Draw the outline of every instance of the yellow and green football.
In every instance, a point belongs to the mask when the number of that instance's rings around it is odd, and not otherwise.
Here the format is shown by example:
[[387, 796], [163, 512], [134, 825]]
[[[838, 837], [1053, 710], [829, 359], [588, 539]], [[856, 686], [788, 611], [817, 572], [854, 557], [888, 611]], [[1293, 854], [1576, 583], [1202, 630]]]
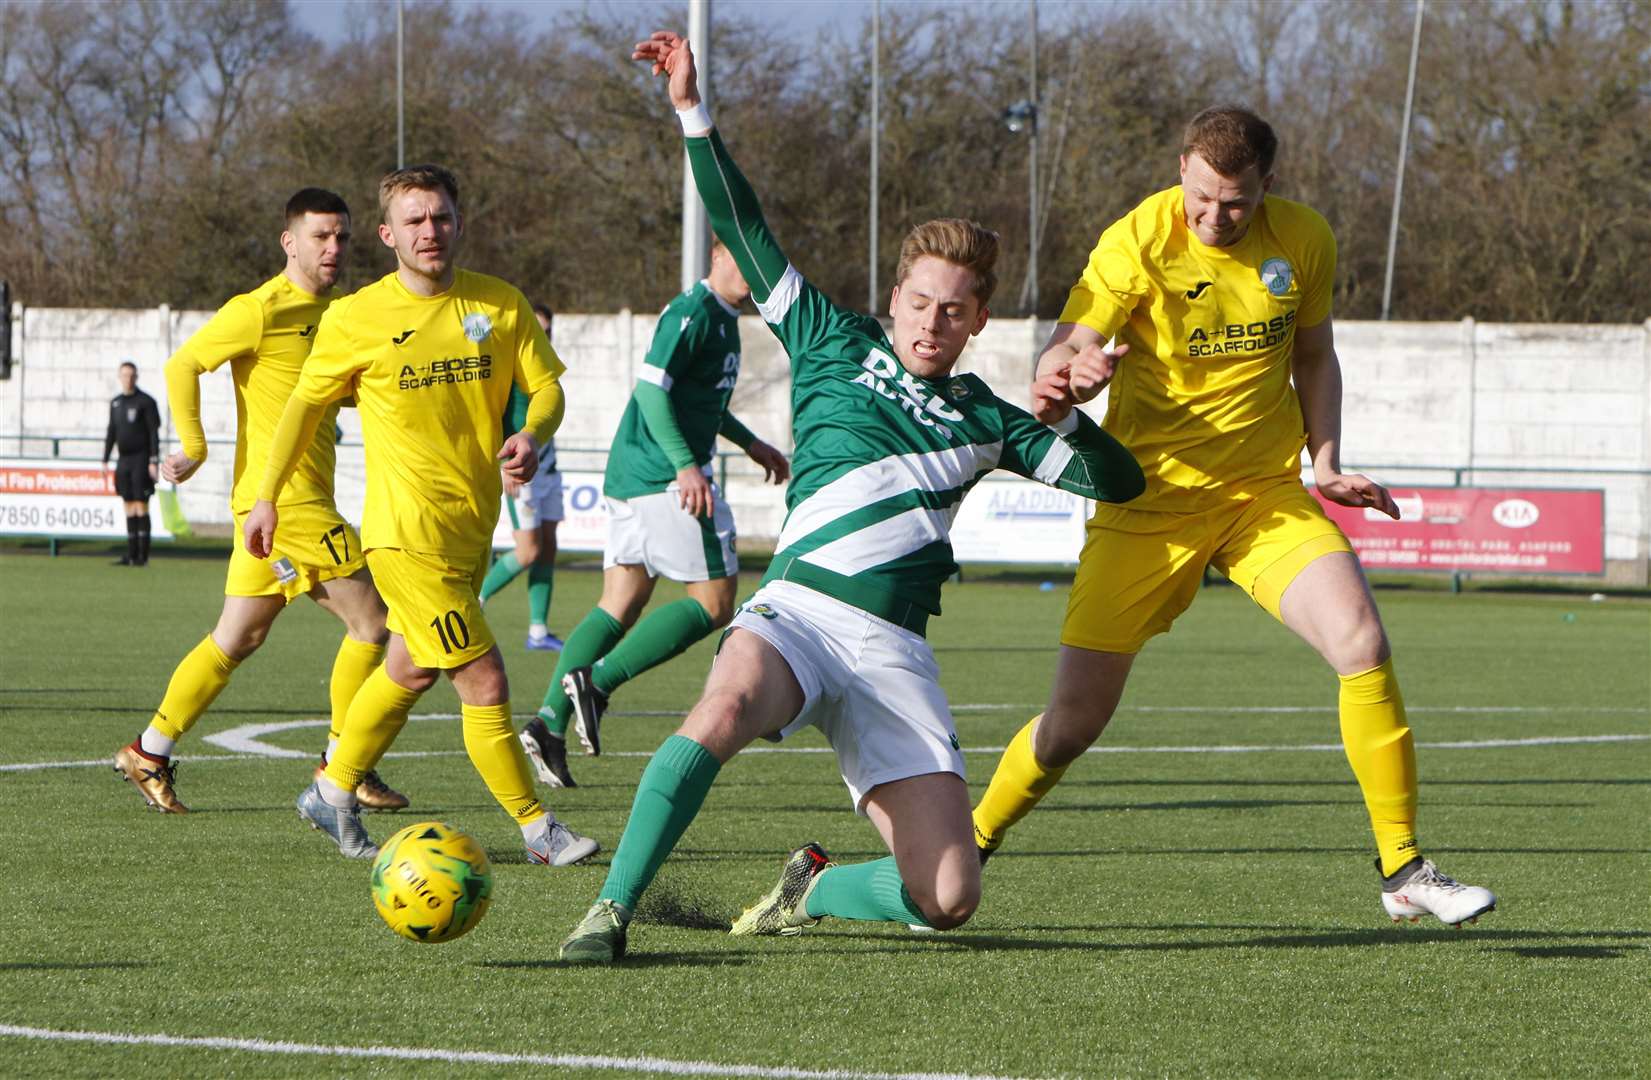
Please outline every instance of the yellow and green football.
[[398, 934], [415, 942], [436, 943], [454, 940], [471, 930], [487, 911], [491, 900], [492, 876], [487, 854], [474, 839], [446, 824], [432, 821], [415, 824], [400, 830], [383, 845], [372, 869], [371, 886], [375, 907], [388, 926]]

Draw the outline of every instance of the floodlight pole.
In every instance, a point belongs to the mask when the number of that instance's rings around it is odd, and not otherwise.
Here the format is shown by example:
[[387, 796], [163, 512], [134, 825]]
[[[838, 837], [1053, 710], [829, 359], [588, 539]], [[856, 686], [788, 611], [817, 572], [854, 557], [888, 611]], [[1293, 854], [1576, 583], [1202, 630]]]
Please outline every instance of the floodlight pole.
[[1406, 94], [1402, 123], [1395, 187], [1388, 242], [1381, 314], [1382, 322], [1390, 319], [1391, 297], [1402, 196], [1403, 181], [1408, 153], [1408, 136], [1411, 120], [1425, 0], [1417, 0]]
[[1037, 149], [1039, 120], [1037, 0], [1029, 0], [1030, 42], [1030, 91], [1027, 104], [1025, 121], [1028, 133], [1029, 237], [1028, 269], [1021, 296], [1021, 303], [1029, 317], [1036, 318], [1039, 300], [1038, 277], [1039, 255]]
[[404, 79], [404, 0], [397, 0], [396, 13], [396, 109], [397, 139], [396, 160], [398, 169], [405, 168]]
[[1038, 271], [1039, 265], [1038, 206], [1038, 160], [1039, 100], [1038, 67], [1039, 52], [1037, 10], [1037, 0], [1029, 0], [1031, 40], [1030, 95], [1033, 111], [1029, 142], [1029, 230], [1028, 311], [1032, 318], [1036, 317], [1039, 300]]
[[879, 183], [880, 117], [880, 0], [872, 0], [872, 33], [873, 45], [871, 87], [871, 104], [869, 138], [870, 146], [868, 277], [868, 313], [875, 316], [879, 311], [878, 288]]
[[[706, 210], [695, 185], [687, 153], [684, 149], [681, 285], [683, 291], [689, 290], [708, 273], [709, 263], [710, 231]], [[706, 108], [711, 106], [711, 69], [710, 14], [711, 0], [689, 0], [689, 38], [696, 62], [699, 93]]]

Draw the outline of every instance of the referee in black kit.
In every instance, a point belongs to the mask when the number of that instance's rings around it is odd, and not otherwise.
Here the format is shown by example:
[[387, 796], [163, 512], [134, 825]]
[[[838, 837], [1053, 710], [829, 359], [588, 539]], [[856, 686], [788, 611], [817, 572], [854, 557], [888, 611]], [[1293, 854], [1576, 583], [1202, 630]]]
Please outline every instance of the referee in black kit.
[[110, 400], [110, 416], [102, 462], [107, 467], [112, 449], [118, 446], [119, 456], [115, 471], [115, 489], [124, 502], [128, 534], [127, 553], [117, 565], [145, 566], [150, 548], [151, 531], [148, 501], [154, 492], [159, 460], [159, 416], [155, 399], [137, 388], [137, 367], [128, 361], [120, 365], [119, 376], [122, 393]]

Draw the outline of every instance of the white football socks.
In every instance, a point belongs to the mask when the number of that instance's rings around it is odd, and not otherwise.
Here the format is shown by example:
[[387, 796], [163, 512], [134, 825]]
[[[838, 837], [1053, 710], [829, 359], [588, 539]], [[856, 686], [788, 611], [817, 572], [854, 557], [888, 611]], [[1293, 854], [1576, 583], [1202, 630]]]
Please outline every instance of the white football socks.
[[144, 753], [161, 758], [169, 758], [175, 745], [175, 740], [159, 731], [154, 726], [148, 726], [140, 737], [139, 744]]
[[356, 799], [353, 791], [346, 791], [342, 788], [326, 774], [322, 773], [317, 779], [316, 784], [320, 795], [327, 804], [337, 809], [348, 810], [353, 809], [356, 804]]

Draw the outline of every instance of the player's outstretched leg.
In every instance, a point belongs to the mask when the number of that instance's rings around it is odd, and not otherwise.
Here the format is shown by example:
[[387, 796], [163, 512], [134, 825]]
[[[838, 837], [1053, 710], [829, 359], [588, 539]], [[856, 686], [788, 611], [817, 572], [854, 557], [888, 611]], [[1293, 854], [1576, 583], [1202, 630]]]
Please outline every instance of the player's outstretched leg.
[[702, 744], [681, 734], [674, 734], [665, 741], [647, 765], [636, 792], [630, 814], [597, 901], [561, 945], [560, 958], [572, 963], [607, 963], [619, 958], [625, 949], [625, 929], [641, 895], [700, 808], [723, 762]]
[[1042, 713], [1027, 723], [1009, 743], [995, 770], [981, 801], [972, 814], [973, 834], [982, 866], [1001, 844], [1009, 828], [1029, 813], [1063, 776], [1067, 766], [1048, 767], [1039, 762], [1033, 750], [1033, 742], [1036, 726], [1042, 718]]
[[973, 826], [979, 861], [983, 864], [1001, 844], [1009, 828], [1026, 816], [1063, 776], [1068, 766], [1098, 738], [1117, 709], [1135, 654], [1099, 651], [1064, 645], [1059, 650], [1056, 673], [1047, 709], [1022, 727], [1006, 749], [981, 800], [973, 811]]

